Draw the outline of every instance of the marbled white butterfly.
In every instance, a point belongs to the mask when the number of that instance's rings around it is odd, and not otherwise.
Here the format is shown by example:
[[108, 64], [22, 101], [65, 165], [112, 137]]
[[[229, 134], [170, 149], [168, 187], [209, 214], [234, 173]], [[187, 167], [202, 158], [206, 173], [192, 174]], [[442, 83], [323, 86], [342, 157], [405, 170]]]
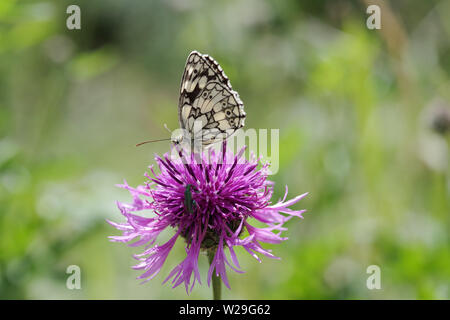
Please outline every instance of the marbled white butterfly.
[[[188, 57], [181, 82], [180, 94], [178, 108], [180, 127], [184, 131], [181, 135], [171, 139], [173, 143], [177, 144], [189, 142], [191, 146], [195, 144], [205, 147], [217, 142], [223, 141], [233, 134], [236, 130], [243, 127], [246, 115], [244, 111], [243, 104], [237, 92], [233, 90], [229, 80], [220, 66], [213, 58], [208, 55], [200, 53], [196, 51], [192, 51]], [[149, 142], [152, 141], [147, 141], [137, 145]]]

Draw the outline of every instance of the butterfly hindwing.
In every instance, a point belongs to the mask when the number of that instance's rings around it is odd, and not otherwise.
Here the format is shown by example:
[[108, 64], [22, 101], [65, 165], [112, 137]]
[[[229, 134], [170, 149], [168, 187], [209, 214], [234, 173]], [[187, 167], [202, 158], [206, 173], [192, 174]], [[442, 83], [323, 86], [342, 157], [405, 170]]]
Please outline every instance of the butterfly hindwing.
[[187, 60], [181, 84], [179, 106], [179, 118], [181, 128], [188, 130], [194, 139], [201, 139], [202, 145], [207, 146], [213, 143], [221, 141], [227, 138], [238, 129], [244, 127], [245, 115], [242, 102], [237, 92], [233, 91], [230, 83], [227, 77], [217, 62], [209, 56], [193, 51], [189, 56]]

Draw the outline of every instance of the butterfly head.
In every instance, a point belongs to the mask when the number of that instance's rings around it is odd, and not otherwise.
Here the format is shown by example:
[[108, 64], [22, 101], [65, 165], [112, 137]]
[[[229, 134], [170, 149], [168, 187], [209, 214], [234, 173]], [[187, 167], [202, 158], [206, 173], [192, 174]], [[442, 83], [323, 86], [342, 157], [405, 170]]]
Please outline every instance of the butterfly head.
[[183, 137], [184, 139], [183, 135], [179, 134], [181, 135], [172, 136], [171, 139], [172, 143], [176, 145], [178, 145], [182, 143], [183, 141]]

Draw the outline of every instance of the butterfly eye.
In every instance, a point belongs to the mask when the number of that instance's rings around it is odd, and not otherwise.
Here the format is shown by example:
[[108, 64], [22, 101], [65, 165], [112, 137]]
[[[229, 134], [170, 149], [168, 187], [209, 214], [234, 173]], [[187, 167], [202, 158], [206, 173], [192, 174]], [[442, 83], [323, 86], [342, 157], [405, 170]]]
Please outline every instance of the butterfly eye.
[[204, 92], [203, 95], [204, 98], [208, 97], [207, 96], [207, 92]]
[[224, 106], [225, 108], [226, 104], [225, 102], [224, 102], [222, 102], [222, 106]]
[[214, 97], [211, 95], [210, 94], [209, 99], [212, 99]]
[[194, 69], [193, 73], [196, 74], [197, 74], [198, 70], [196, 69]]
[[229, 116], [231, 115], [231, 111], [230, 110], [226, 110], [226, 115]]

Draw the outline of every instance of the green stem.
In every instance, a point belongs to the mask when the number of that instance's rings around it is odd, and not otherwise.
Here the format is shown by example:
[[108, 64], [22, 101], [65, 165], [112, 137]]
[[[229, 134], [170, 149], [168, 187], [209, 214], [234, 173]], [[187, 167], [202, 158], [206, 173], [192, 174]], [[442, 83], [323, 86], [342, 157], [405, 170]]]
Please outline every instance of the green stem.
[[[217, 276], [215, 270], [214, 271], [212, 275], [212, 284], [213, 296], [213, 300], [221, 300], [221, 280], [219, 276]], [[212, 250], [208, 250], [208, 254], [207, 252], [209, 264], [211, 267], [212, 262], [214, 258], [215, 252]]]

